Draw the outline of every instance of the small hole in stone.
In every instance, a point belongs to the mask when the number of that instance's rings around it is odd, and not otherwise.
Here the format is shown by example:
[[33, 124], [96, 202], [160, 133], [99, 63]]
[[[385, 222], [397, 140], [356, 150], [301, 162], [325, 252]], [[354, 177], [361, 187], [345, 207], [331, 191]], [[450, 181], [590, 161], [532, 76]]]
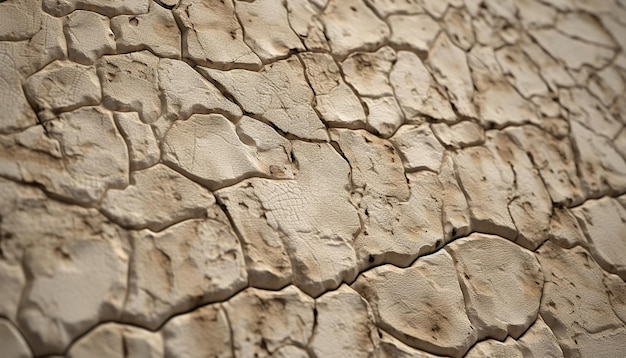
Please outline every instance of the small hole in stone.
[[129, 19], [129, 24], [132, 26], [137, 26], [139, 21], [138, 20], [137, 18], [133, 17]]

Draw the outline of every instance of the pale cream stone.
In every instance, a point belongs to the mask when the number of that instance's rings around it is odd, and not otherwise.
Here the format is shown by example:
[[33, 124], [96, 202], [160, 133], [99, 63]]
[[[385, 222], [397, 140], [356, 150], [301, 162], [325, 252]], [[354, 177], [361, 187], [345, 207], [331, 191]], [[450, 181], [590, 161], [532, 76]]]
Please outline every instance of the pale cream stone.
[[12, 323], [0, 317], [0, 343], [2, 346], [2, 354], [8, 357], [21, 358], [28, 358], [33, 356], [27, 343], [17, 329], [13, 325]]
[[292, 282], [293, 278], [291, 261], [282, 237], [280, 233], [274, 229], [266, 219], [265, 209], [252, 190], [244, 190], [235, 186], [222, 189], [215, 192], [218, 202], [224, 206], [226, 212], [234, 224], [240, 236], [242, 248], [248, 273], [249, 285], [253, 287], [277, 290]]
[[464, 4], [463, 0], [450, 0], [434, 1], [436, 2], [425, 0], [418, 0], [419, 4], [432, 16], [438, 19], [442, 18], [446, 12], [447, 8], [453, 7], [458, 8], [463, 6]]
[[390, 138], [404, 122], [405, 119], [401, 109], [394, 96], [385, 96], [376, 98], [362, 97], [362, 100], [368, 110], [366, 128], [370, 132], [383, 138]]
[[[308, 50], [315, 51], [322, 51], [326, 53], [330, 53], [330, 47], [327, 39], [324, 33], [324, 28], [320, 19], [320, 15], [328, 0], [287, 0], [286, 2], [289, 24], [292, 29], [300, 38]], [[324, 4], [316, 4], [315, 1], [320, 1]]]
[[308, 347], [316, 357], [333, 357], [340, 356], [349, 352], [354, 357], [367, 357], [374, 356], [379, 346], [379, 337], [373, 314], [367, 301], [347, 285], [342, 285], [336, 290], [325, 294], [316, 299], [315, 306], [317, 313], [317, 323]]
[[298, 37], [291, 28], [288, 19], [287, 8], [283, 1], [271, 0], [256, 0], [252, 2], [239, 0], [235, 0], [235, 7], [237, 16], [242, 25], [244, 32], [244, 40], [249, 47], [256, 53], [263, 62], [267, 63], [287, 56], [292, 52], [305, 50], [304, 46]]
[[444, 241], [448, 242], [455, 238], [466, 236], [471, 232], [471, 220], [469, 212], [469, 207], [465, 195], [461, 189], [455, 173], [454, 163], [452, 155], [446, 154], [443, 158], [441, 167], [439, 170], [438, 178], [441, 185], [442, 213], [443, 230], [445, 237]]
[[515, 4], [519, 12], [522, 25], [528, 30], [544, 27], [554, 26], [557, 16], [557, 10], [548, 4], [543, 2], [540, 0], [516, 0]]
[[492, 357], [521, 358], [525, 358], [520, 348], [516, 345], [516, 341], [509, 337], [503, 342], [491, 339], [479, 342], [468, 351], [465, 357], [469, 358]]
[[595, 133], [583, 125], [575, 121], [570, 121], [571, 129], [571, 138], [577, 166], [585, 195], [588, 197], [597, 197], [609, 193], [622, 193], [626, 188], [626, 161], [612, 145], [608, 139]]
[[391, 29], [391, 36], [389, 40], [391, 44], [402, 49], [415, 51], [423, 57], [425, 57], [437, 36], [441, 31], [440, 25], [427, 14], [406, 15], [400, 14], [389, 16], [387, 20]]
[[0, 42], [0, 81], [3, 85], [0, 88], [0, 108], [4, 109], [0, 113], [0, 134], [6, 134], [21, 131], [38, 123], [38, 118], [29, 103], [22, 88], [22, 79], [17, 69], [14, 64], [15, 56], [11, 54], [12, 51], [8, 48], [3, 48]]
[[[117, 319], [123, 305], [127, 288], [128, 250], [118, 239], [108, 240], [104, 238], [89, 238], [89, 233], [77, 232], [84, 238], [66, 242], [61, 241], [54, 247], [35, 246], [27, 249], [25, 254], [26, 270], [30, 278], [20, 308], [19, 321], [35, 354], [60, 354], [75, 339], [100, 321]], [[67, 234], [72, 235], [70, 230]]]
[[[3, 289], [0, 293], [0, 315], [9, 319], [14, 322], [16, 321], [22, 291], [26, 283], [26, 278], [21, 265], [17, 262], [12, 262], [4, 259], [0, 261], [0, 285]], [[19, 188], [3, 183], [0, 186], [4, 190], [19, 190]], [[13, 206], [2, 198], [0, 202], [7, 207]], [[3, 216], [10, 213], [2, 213]]]
[[181, 27], [183, 39], [182, 46], [183, 57], [187, 58], [201, 65], [225, 70], [233, 68], [242, 68], [258, 70], [262, 64], [260, 59], [248, 46], [244, 41], [243, 31], [235, 15], [233, 0], [182, 0], [173, 13]]
[[101, 100], [101, 87], [95, 68], [67, 62], [55, 61], [37, 73], [27, 79], [23, 86], [25, 93], [38, 111], [45, 113], [39, 117], [50, 117], [55, 114], [46, 114], [46, 112], [58, 112], [72, 110], [82, 106], [98, 105]]
[[365, 0], [366, 4], [375, 10], [379, 17], [389, 20], [388, 16], [394, 14], [400, 13], [401, 14], [408, 14], [423, 13], [424, 11], [423, 6], [420, 4], [424, 1], [420, 0], [413, 0], [401, 1], [399, 2], [395, 0]]
[[409, 346], [436, 354], [457, 357], [461, 357], [477, 339], [477, 334], [465, 312], [463, 298], [452, 259], [447, 252], [442, 250], [432, 255], [420, 258], [410, 268], [400, 269], [391, 265], [379, 266], [360, 275], [353, 286], [370, 304], [380, 327]]
[[303, 139], [324, 140], [328, 139], [326, 128], [312, 108], [312, 103], [314, 95], [304, 75], [304, 69], [296, 56], [292, 56], [287, 59], [275, 62], [266, 66], [259, 72], [237, 69], [226, 72], [204, 68], [199, 69], [204, 75], [215, 80], [234, 96], [235, 100], [242, 105], [244, 111], [261, 117], [274, 125], [284, 132]]
[[85, 107], [59, 115], [58, 119], [47, 121], [44, 126], [34, 126], [23, 132], [14, 135], [0, 136], [0, 146], [4, 149], [0, 159], [0, 173], [5, 177], [29, 183], [35, 183], [44, 187], [47, 191], [73, 202], [85, 205], [95, 205], [108, 188], [122, 188], [128, 185], [128, 155], [123, 138], [117, 131], [111, 114], [96, 107]]
[[307, 350], [293, 345], [287, 345], [281, 347], [274, 352], [271, 356], [274, 358], [310, 358], [309, 354]]
[[137, 327], [125, 326], [114, 323], [106, 323], [99, 326], [72, 344], [67, 356], [70, 358], [76, 358], [92, 356], [96, 356], [108, 358], [113, 358], [122, 356], [132, 358], [138, 358], [142, 357], [153, 358], [158, 358], [163, 357], [163, 342], [160, 334], [151, 332]]
[[586, 90], [582, 88], [572, 88], [559, 91], [559, 101], [562, 107], [567, 109], [567, 118], [571, 121], [577, 121], [578, 122], [598, 135], [611, 139], [615, 136], [622, 127], [624, 123], [610, 111], [604, 107], [600, 101]]
[[209, 115], [194, 115], [185, 121], [175, 122], [168, 132], [163, 141], [163, 161], [170, 166], [178, 168], [212, 190], [231, 185], [251, 177], [286, 178], [293, 178], [293, 174], [289, 154], [291, 150], [290, 142], [276, 133], [271, 127], [249, 117], [243, 117], [237, 126], [221, 115], [213, 114]]
[[304, 65], [308, 81], [315, 94], [315, 108], [320, 114], [322, 120], [330, 126], [335, 127], [345, 127], [353, 129], [361, 128], [365, 127], [366, 116], [363, 107], [358, 98], [351, 88], [344, 82], [340, 68], [330, 54], [309, 52], [310, 53], [303, 53], [299, 55]]
[[626, 158], [626, 129], [622, 129], [618, 134], [613, 141], [615, 148], [623, 158]]
[[159, 164], [146, 169], [132, 172], [131, 177], [131, 184], [124, 189], [110, 190], [104, 196], [101, 205], [101, 210], [109, 217], [118, 224], [128, 228], [139, 229], [147, 228], [154, 231], [158, 231], [179, 222], [189, 219], [205, 217], [207, 208], [214, 204], [215, 200], [212, 194], [206, 189], [175, 171], [162, 164]]
[[150, 123], [155, 122], [161, 113], [161, 101], [159, 97], [159, 93], [157, 67], [160, 60], [148, 51], [144, 51], [121, 55], [105, 56], [97, 62], [97, 71], [102, 87], [103, 105], [111, 110], [139, 112], [143, 122]]
[[158, 144], [153, 132], [150, 126], [141, 122], [136, 112], [130, 112], [128, 113], [116, 113], [114, 117], [122, 135], [125, 139], [128, 147], [131, 167], [134, 170], [144, 169], [154, 165], [160, 160], [160, 152]]
[[538, 316], [535, 322], [517, 341], [517, 345], [520, 349], [524, 358], [536, 358], [547, 357], [562, 358], [563, 354], [562, 350], [558, 343], [556, 338], [553, 333], [540, 316]]
[[626, 280], [626, 240], [624, 240], [624, 234], [626, 231], [626, 209], [615, 199], [609, 197], [605, 197], [597, 200], [588, 200], [581, 206], [572, 209], [572, 212], [576, 217], [589, 242], [589, 250], [596, 261], [607, 271], [618, 275], [624, 280]]
[[429, 52], [427, 63], [438, 83], [446, 88], [449, 97], [458, 112], [465, 116], [473, 118], [477, 117], [475, 108], [473, 104], [474, 90], [474, 86], [468, 65], [466, 54], [465, 52], [453, 44], [445, 33], [441, 33], [436, 39]]
[[246, 269], [240, 244], [225, 215], [218, 207], [214, 206], [209, 209], [209, 218], [201, 220], [189, 220], [175, 225], [159, 233], [143, 230], [133, 235], [131, 242], [133, 250], [130, 260], [129, 287], [122, 320], [151, 329], [156, 329], [170, 317], [203, 304], [224, 300], [245, 287], [247, 283]]
[[617, 46], [612, 37], [597, 19], [597, 18], [588, 13], [578, 12], [568, 12], [558, 16], [555, 26], [557, 30], [571, 37], [606, 47], [613, 48]]
[[615, 314], [626, 324], [626, 283], [623, 279], [618, 276], [613, 274], [605, 273], [603, 281], [608, 291], [607, 291], [610, 301], [612, 307]]
[[381, 330], [382, 337], [380, 339], [380, 357], [385, 358], [438, 358], [442, 356], [433, 355], [416, 349], [407, 345], [401, 341], [389, 334]]
[[341, 64], [341, 67], [347, 82], [353, 86], [360, 96], [374, 97], [393, 96], [394, 92], [389, 80], [389, 74], [395, 61], [397, 60], [396, 53], [391, 47], [385, 46], [375, 52], [356, 52], [347, 57]]
[[[548, 241], [538, 250], [537, 255], [546, 279], [540, 312], [541, 316], [554, 333], [565, 356], [602, 356], [606, 354], [611, 357], [611, 350], [617, 350], [622, 349], [618, 342], [624, 342], [624, 333], [623, 322], [618, 319], [613, 310], [603, 282], [603, 274], [601, 269], [593, 260], [590, 254], [585, 250], [578, 246], [568, 250], [561, 248]], [[615, 332], [616, 327], [619, 331]]]
[[519, 147], [527, 152], [539, 174], [543, 180], [553, 202], [557, 204], [572, 205], [580, 204], [584, 199], [580, 180], [577, 173], [576, 160], [569, 138], [557, 139], [552, 137], [547, 133], [533, 126], [522, 126], [524, 127], [507, 129], [507, 133]]
[[450, 7], [446, 12], [443, 18], [443, 23], [450, 40], [457, 46], [465, 51], [469, 51], [475, 42], [474, 32], [472, 26], [472, 17], [466, 10], [452, 7]]
[[622, 77], [621, 72], [617, 66], [608, 66], [602, 70], [593, 74], [590, 79], [589, 88], [590, 93], [600, 100], [605, 106], [610, 106], [617, 100], [622, 98], [622, 94], [626, 91], [626, 82]]
[[143, 14], [149, 11], [150, 0], [137, 0], [133, 1], [119, 0], [110, 0], [105, 2], [98, 0], [43, 0], [43, 9], [47, 12], [55, 16], [64, 16], [76, 10], [87, 10], [96, 12], [109, 17], [124, 14]]
[[427, 122], [418, 126], [406, 125], [401, 127], [390, 140], [398, 151], [401, 157], [406, 171], [409, 172], [423, 170], [429, 170], [434, 172], [438, 172], [441, 165], [445, 149], [434, 135]]
[[480, 234], [473, 234], [468, 237], [449, 244], [445, 247], [454, 260], [464, 295], [466, 308], [469, 318], [477, 332], [479, 338], [488, 337], [503, 340], [508, 336], [519, 338], [535, 321], [538, 314], [544, 278], [539, 264], [532, 253], [507, 240], [496, 236]]
[[477, 89], [476, 100], [480, 119], [484, 126], [500, 128], [510, 125], [530, 122], [535, 123], [540, 121], [532, 103], [523, 98], [507, 80], [502, 72], [492, 48], [486, 47], [473, 47], [468, 56], [469, 65], [472, 70], [472, 78]]
[[39, 7], [39, 1], [35, 0], [26, 0], [24, 1], [12, 1], [0, 3], [0, 41], [16, 41], [29, 39], [37, 33], [41, 28], [42, 18], [46, 16]]
[[587, 245], [587, 240], [576, 218], [570, 209], [555, 207], [550, 222], [550, 228], [548, 234], [548, 238], [559, 246], [569, 249], [577, 245], [583, 246], [583, 247]]
[[145, 50], [149, 50], [159, 57], [176, 58], [181, 58], [181, 35], [177, 24], [171, 11], [162, 7], [155, 2], [151, 2], [149, 12], [145, 14], [135, 15], [125, 15], [117, 16], [111, 19], [111, 28], [115, 35], [117, 52], [131, 52]]
[[314, 313], [315, 301], [293, 286], [290, 286], [277, 292], [249, 288], [223, 304], [224, 309], [231, 326], [234, 355], [242, 357], [268, 357], [281, 346], [288, 345], [306, 346], [311, 338], [314, 326]]
[[103, 55], [115, 53], [116, 46], [114, 33], [111, 30], [109, 25], [110, 21], [107, 17], [88, 11], [78, 10], [69, 15], [65, 27], [65, 34], [67, 41], [69, 58], [76, 62], [84, 64], [92, 64]]
[[506, 79], [519, 91], [522, 96], [528, 99], [534, 96], [549, 95], [549, 90], [546, 84], [539, 74], [539, 69], [534, 65], [529, 57], [517, 46], [507, 46], [497, 50], [495, 54], [498, 62]]
[[408, 121], [416, 117], [425, 116], [449, 122], [456, 122], [456, 116], [451, 107], [449, 101], [438, 86], [427, 69], [416, 54], [406, 51], [400, 51], [397, 55], [397, 59], [389, 75], [390, 81], [399, 104]]
[[576, 39], [565, 34], [555, 29], [539, 29], [530, 31], [530, 35], [551, 55], [566, 66], [572, 69], [579, 69], [584, 65], [588, 65], [597, 68], [602, 68], [610, 62], [614, 55], [614, 50], [598, 45]]
[[485, 131], [478, 123], [471, 121], [463, 121], [450, 125], [442, 123], [435, 123], [431, 124], [432, 133], [442, 142], [444, 146], [458, 149], [482, 144], [485, 140]]
[[538, 67], [540, 76], [546, 83], [552, 92], [558, 92], [559, 88], [564, 87], [570, 87], [575, 85], [575, 82], [571, 75], [566, 71], [565, 66], [561, 64], [529, 38], [519, 44], [523, 51], [533, 62]]
[[[390, 34], [390, 30], [387, 24], [376, 16], [376, 15], [363, 1], [349, 2], [341, 0], [330, 0], [321, 16], [321, 19], [324, 25], [326, 35], [333, 53], [338, 59], [342, 59], [355, 50], [368, 51], [374, 50], [387, 40]], [[349, 17], [350, 21], [346, 21]]]
[[221, 304], [214, 304], [201, 307], [188, 313], [174, 317], [164, 325], [161, 330], [163, 338], [165, 355], [167, 357], [185, 357], [192, 358], [215, 357], [233, 357], [230, 326], [229, 321]]
[[204, 78], [190, 66], [183, 61], [171, 59], [160, 59], [158, 67], [159, 88], [162, 92], [161, 95], [165, 109], [164, 115], [169, 119], [186, 119], [195, 113], [203, 114], [210, 113], [220, 113], [234, 120], [239, 119], [242, 115], [241, 108], [235, 104], [227, 100], [221, 92], [212, 84]]

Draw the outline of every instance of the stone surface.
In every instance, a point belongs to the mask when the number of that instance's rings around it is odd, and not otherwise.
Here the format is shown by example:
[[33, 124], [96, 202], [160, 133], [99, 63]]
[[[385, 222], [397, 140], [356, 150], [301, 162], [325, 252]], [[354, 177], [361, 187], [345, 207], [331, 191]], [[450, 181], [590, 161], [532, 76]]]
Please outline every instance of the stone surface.
[[8, 321], [0, 318], [0, 342], [2, 345], [3, 354], [11, 357], [20, 358], [24, 358], [33, 357], [27, 343], [16, 328]]
[[407, 172], [422, 170], [438, 171], [444, 154], [444, 148], [437, 139], [427, 123], [417, 126], [404, 126], [399, 129], [390, 140], [398, 150], [403, 161], [404, 167]]
[[437, 354], [458, 357], [462, 356], [476, 340], [477, 334], [465, 312], [462, 294], [454, 267], [452, 258], [444, 251], [418, 259], [409, 269], [400, 269], [390, 265], [381, 266], [363, 273], [352, 286], [369, 301], [380, 327], [410, 346]]
[[143, 14], [148, 12], [150, 1], [148, 0], [141, 0], [130, 2], [122, 0], [115, 0], [106, 2], [102, 2], [97, 0], [43, 0], [43, 9], [54, 16], [64, 16], [76, 10], [88, 10], [96, 12], [109, 17], [124, 14]]
[[[496, 236], [477, 234], [473, 234], [468, 237], [449, 244], [446, 248], [454, 259], [459, 276], [469, 317], [480, 338], [487, 337], [503, 340], [508, 336], [516, 338], [522, 335], [535, 320], [538, 314], [544, 277], [539, 264], [533, 254], [506, 240]], [[489, 252], [489, 257], [484, 256], [485, 252]]]
[[397, 15], [390, 15], [387, 20], [389, 24], [391, 31], [390, 43], [397, 47], [418, 52], [422, 54], [427, 53], [441, 29], [439, 24], [427, 14], [421, 14], [409, 15], [399, 14]]
[[143, 170], [135, 171], [131, 174], [131, 183], [125, 189], [109, 190], [104, 197], [101, 204], [101, 209], [103, 213], [122, 226], [137, 229], [147, 228], [154, 231], [159, 231], [173, 224], [189, 219], [205, 217], [208, 207], [215, 203], [213, 195], [203, 187], [164, 165], [160, 164]]
[[116, 45], [114, 34], [110, 28], [110, 22], [107, 17], [88, 11], [78, 10], [69, 15], [64, 30], [68, 45], [68, 52], [70, 59], [76, 62], [84, 64], [90, 64], [94, 62], [103, 55], [115, 53]]
[[113, 323], [108, 323], [99, 326], [73, 344], [68, 353], [68, 357], [83, 357], [95, 355], [112, 358], [121, 356], [132, 357], [163, 357], [163, 344], [161, 335], [140, 328], [129, 326], [124, 326]]
[[126, 141], [129, 153], [130, 165], [133, 170], [141, 170], [155, 165], [160, 160], [160, 152], [157, 141], [150, 126], [141, 122], [136, 112], [130, 112], [126, 113], [116, 113], [114, 117], [121, 134]]

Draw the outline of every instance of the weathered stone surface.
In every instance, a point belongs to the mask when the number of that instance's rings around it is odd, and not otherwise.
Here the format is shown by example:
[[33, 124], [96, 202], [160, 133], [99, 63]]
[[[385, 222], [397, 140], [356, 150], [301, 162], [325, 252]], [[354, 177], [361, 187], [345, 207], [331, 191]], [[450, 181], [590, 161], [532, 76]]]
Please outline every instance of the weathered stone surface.
[[[290, 142], [279, 135], [270, 127], [249, 117], [244, 117], [235, 125], [221, 115], [194, 115], [184, 122], [175, 122], [164, 139], [164, 149], [163, 158], [164, 162], [183, 171], [211, 189], [215, 189], [234, 184], [244, 179], [252, 177], [264, 177], [281, 179], [293, 178], [293, 172], [290, 160], [291, 146]], [[193, 141], [188, 141], [191, 134]]]
[[239, 0], [235, 0], [235, 5], [237, 16], [242, 25], [244, 33], [244, 40], [256, 54], [260, 57], [263, 62], [267, 62], [286, 57], [291, 52], [304, 50], [304, 46], [296, 34], [294, 33], [289, 24], [286, 5], [282, 1], [268, 0], [256, 0], [252, 2]]
[[406, 51], [398, 52], [396, 61], [389, 75], [390, 82], [393, 87], [395, 95], [400, 105], [407, 120], [411, 120], [417, 117], [424, 116], [449, 122], [456, 122], [456, 117], [452, 109], [448, 100], [436, 83], [427, 69], [416, 54]]
[[[349, 2], [338, 0], [329, 0], [321, 17], [325, 30], [325, 35], [328, 39], [332, 52], [339, 58], [343, 58], [353, 51], [360, 50], [371, 51], [380, 46], [390, 36], [390, 30], [387, 24], [378, 18], [374, 12], [362, 1], [353, 2]], [[348, 23], [344, 20], [348, 18], [352, 19]]]
[[427, 63], [438, 83], [445, 87], [451, 102], [459, 113], [467, 117], [476, 118], [476, 110], [472, 101], [474, 94], [474, 86], [468, 65], [467, 58], [465, 52], [452, 43], [448, 36], [444, 33], [440, 33], [433, 44], [429, 52]]
[[356, 52], [352, 54], [341, 63], [341, 67], [348, 83], [354, 87], [360, 96], [365, 96], [374, 98], [393, 95], [393, 89], [389, 80], [389, 73], [397, 59], [395, 51], [390, 46], [385, 46], [375, 52]]
[[453, 159], [451, 155], [444, 155], [442, 164], [439, 170], [438, 179], [441, 184], [442, 214], [443, 229], [445, 237], [444, 241], [448, 242], [455, 238], [465, 236], [471, 232], [471, 221], [469, 211], [469, 207], [465, 195], [461, 189], [455, 172]]
[[524, 53], [520, 47], [516, 46], [507, 46], [495, 51], [495, 55], [505, 77], [519, 92], [523, 97], [527, 99], [537, 95], [547, 95], [549, 91], [548, 87], [539, 74], [539, 70], [528, 56]]
[[441, 30], [439, 24], [427, 14], [401, 15], [392, 15], [387, 18], [391, 31], [390, 43], [400, 48], [415, 51], [421, 54], [426, 54], [431, 47], [435, 39]]
[[162, 164], [159, 164], [143, 170], [135, 171], [131, 174], [131, 184], [123, 189], [109, 190], [103, 198], [101, 205], [101, 209], [104, 213], [118, 224], [128, 228], [139, 229], [147, 228], [154, 231], [159, 231], [173, 224], [189, 219], [205, 217], [208, 207], [214, 204], [215, 200], [212, 194], [206, 189], [175, 171]]
[[235, 15], [233, 0], [220, 1], [216, 0], [182, 0], [173, 13], [181, 27], [183, 39], [182, 46], [183, 57], [187, 58], [201, 65], [220, 69], [243, 68], [258, 70], [261, 66], [261, 60], [245, 43], [243, 37], [243, 31]]
[[614, 55], [614, 50], [572, 37], [556, 29], [539, 29], [530, 32], [531, 36], [553, 57], [567, 66], [572, 69], [579, 69], [584, 65], [588, 65], [597, 68], [601, 68], [610, 62], [611, 59]]
[[266, 291], [249, 288], [222, 305], [230, 323], [233, 342], [233, 351], [235, 356], [248, 357], [248, 356], [267, 357], [282, 346], [287, 345], [306, 346], [313, 332], [314, 322], [314, 300], [303, 293], [292, 285], [278, 292]]
[[143, 230], [133, 235], [131, 242], [133, 250], [130, 260], [129, 286], [122, 319], [152, 329], [158, 328], [165, 320], [173, 315], [203, 304], [223, 300], [245, 287], [247, 280], [245, 266], [240, 244], [224, 213], [214, 205], [209, 209], [209, 218], [202, 220], [189, 220], [175, 225], [159, 233]]
[[200, 69], [202, 73], [218, 82], [232, 94], [237, 102], [241, 103], [244, 111], [257, 115], [270, 122], [284, 132], [303, 139], [324, 140], [328, 139], [326, 128], [318, 117], [311, 105], [314, 95], [304, 76], [304, 70], [297, 57], [293, 56], [285, 60], [278, 61], [264, 67], [261, 72], [256, 72], [236, 69], [226, 72], [204, 68]]
[[148, 13], [136, 15], [125, 15], [117, 16], [111, 19], [111, 28], [115, 35], [116, 47], [118, 53], [148, 50], [160, 57], [173, 58], [181, 58], [181, 35], [172, 12], [160, 6], [155, 2], [150, 2], [150, 9]]
[[1, 175], [12, 179], [43, 186], [47, 191], [71, 201], [86, 205], [95, 205], [108, 188], [122, 188], [128, 184], [128, 154], [123, 140], [116, 129], [111, 114], [96, 107], [86, 107], [62, 114], [56, 119], [46, 122], [44, 126], [36, 126], [17, 134], [0, 137], [0, 141], [4, 155], [0, 156], [0, 171]]
[[380, 356], [386, 358], [436, 358], [441, 356], [430, 354], [423, 351], [418, 350], [405, 344], [401, 341], [389, 334], [381, 330], [382, 337], [380, 339]]
[[366, 116], [359, 99], [353, 91], [344, 81], [339, 67], [330, 54], [316, 53], [310, 53], [304, 53], [299, 55], [304, 65], [308, 81], [315, 94], [315, 108], [320, 114], [322, 120], [331, 127], [343, 127], [355, 129], [365, 127]]
[[94, 62], [104, 55], [115, 53], [116, 46], [114, 34], [110, 28], [110, 22], [107, 17], [88, 11], [78, 10], [69, 15], [64, 30], [68, 45], [68, 50], [69, 58], [76, 62], [84, 64], [90, 64]]
[[451, 41], [460, 48], [468, 52], [475, 42], [474, 32], [472, 26], [472, 17], [466, 10], [450, 7], [446, 12], [443, 21], [446, 31], [450, 37]]
[[131, 112], [127, 113], [117, 113], [114, 115], [115, 121], [122, 135], [125, 139], [128, 147], [131, 168], [134, 170], [141, 170], [152, 166], [158, 162], [160, 158], [160, 151], [155, 137], [151, 127], [141, 122], [136, 112]]
[[76, 10], [88, 10], [96, 12], [106, 16], [111, 17], [122, 14], [143, 14], [148, 12], [150, 1], [148, 0], [139, 0], [130, 2], [123, 0], [115, 0], [104, 2], [96, 0], [43, 0], [43, 9], [54, 16], [64, 16]]
[[468, 237], [454, 242], [446, 246], [455, 262], [464, 296], [468, 315], [480, 338], [487, 337], [503, 340], [508, 336], [519, 338], [537, 318], [544, 278], [537, 260], [532, 253], [500, 237], [480, 234], [473, 234]]
[[543, 319], [553, 331], [565, 356], [594, 356], [609, 353], [611, 349], [619, 349], [618, 341], [624, 338], [623, 322], [619, 320], [612, 309], [604, 284], [602, 270], [593, 260], [588, 252], [582, 248], [577, 246], [569, 250], [563, 249], [547, 241], [536, 253], [546, 278], [540, 312]]
[[521, 350], [523, 357], [527, 358], [552, 357], [556, 358], [563, 357], [563, 353], [561, 348], [558, 343], [556, 338], [553, 333], [540, 316], [539, 316], [534, 324], [525, 332], [523, 336], [518, 339], [517, 345]]
[[68, 353], [68, 357], [73, 358], [92, 356], [96, 355], [100, 357], [104, 357], [111, 358], [123, 356], [131, 358], [147, 357], [154, 358], [163, 357], [163, 342], [160, 334], [151, 332], [140, 328], [129, 326], [124, 326], [113, 323], [106, 323], [91, 331], [73, 344]]
[[392, 96], [386, 96], [377, 98], [362, 97], [363, 102], [368, 111], [366, 127], [368, 131], [369, 131], [384, 138], [390, 138], [404, 122], [404, 116], [401, 109], [398, 104], [396, 99]]
[[228, 319], [221, 304], [214, 304], [202, 307], [190, 312], [173, 318], [165, 324], [161, 330], [163, 338], [165, 356], [170, 357], [187, 357], [191, 358], [210, 357], [233, 357], [233, 353], [231, 343], [231, 332]]
[[154, 122], [161, 113], [161, 101], [159, 97], [157, 67], [160, 59], [146, 51], [121, 55], [105, 56], [97, 62], [97, 72], [102, 85], [103, 105], [113, 110], [138, 112], [144, 122], [149, 123]]
[[13, 1], [0, 4], [0, 41], [14, 41], [30, 39], [33, 36], [41, 29], [42, 21], [46, 16], [41, 10], [37, 8], [39, 2], [35, 0], [27, 0], [23, 1]]
[[596, 261], [607, 271], [617, 274], [624, 280], [626, 280], [626, 237], [623, 236], [626, 231], [626, 210], [617, 200], [607, 197], [596, 200], [590, 200], [586, 202], [581, 206], [572, 209], [572, 212], [576, 217], [589, 242], [589, 250]]
[[[366, 298], [371, 305], [380, 327], [410, 346], [436, 354], [461, 357], [476, 340], [477, 334], [465, 312], [462, 294], [452, 260], [447, 252], [440, 251], [432, 255], [420, 258], [409, 268], [403, 270], [390, 265], [377, 267], [362, 274], [353, 285], [353, 288]], [[399, 306], [396, 302], [403, 302]]]
[[435, 136], [427, 123], [417, 126], [404, 126], [399, 129], [390, 140], [394, 145], [400, 154], [403, 161], [404, 167], [407, 172], [422, 170], [428, 170], [438, 172], [440, 167], [444, 152], [444, 148]]
[[567, 118], [571, 121], [575, 121], [590, 129], [597, 134], [609, 138], [613, 138], [618, 131], [622, 128], [623, 124], [617, 117], [603, 106], [599, 100], [584, 89], [574, 88], [569, 90], [563, 90], [559, 91], [559, 101], [568, 112]]
[[[22, 290], [26, 282], [26, 278], [21, 265], [17, 262], [11, 262], [7, 260], [2, 260], [0, 263], [0, 284], [3, 288], [2, 292], [0, 292], [0, 315], [9, 319], [15, 322], [17, 315]], [[16, 189], [2, 182], [1, 187], [3, 190]], [[3, 204], [9, 206], [9, 202], [4, 202], [6, 198], [2, 198]], [[7, 215], [9, 213], [3, 213], [3, 216]]]
[[503, 342], [492, 339], [479, 342], [468, 351], [465, 357], [469, 358], [490, 357], [525, 358], [521, 350], [513, 339], [509, 337]]
[[24, 91], [27, 96], [34, 105], [36, 110], [40, 112], [39, 118], [51, 119], [55, 114], [51, 112], [61, 112], [75, 109], [82, 106], [98, 105], [101, 100], [101, 86], [94, 67], [89, 67], [67, 62], [55, 61], [28, 79], [24, 84]]
[[0, 107], [4, 109], [0, 113], [0, 133], [2, 134], [20, 131], [34, 125], [38, 122], [38, 118], [29, 103], [22, 89], [20, 73], [13, 62], [14, 60], [10, 53], [11, 48], [2, 48], [0, 44], [0, 84]]
[[555, 207], [550, 222], [550, 227], [548, 235], [549, 239], [558, 245], [565, 248], [571, 248], [577, 245], [585, 246], [587, 242], [586, 238], [576, 218], [570, 209]]
[[348, 286], [342, 285], [335, 291], [327, 293], [317, 299], [315, 305], [317, 322], [309, 346], [315, 356], [322, 357], [339, 356], [347, 352], [356, 357], [366, 357], [373, 356], [379, 347], [379, 338], [373, 314], [368, 303], [356, 292]]
[[23, 358], [28, 358], [33, 356], [27, 343], [17, 329], [7, 320], [0, 318], [0, 342], [2, 346], [3, 355], [8, 357]]
[[622, 320], [622, 322], [626, 323], [626, 283], [618, 276], [613, 274], [605, 273], [603, 281], [608, 291], [606, 292], [608, 293], [611, 305], [616, 316]]
[[324, 27], [319, 16], [328, 0], [319, 0], [323, 3], [316, 3], [316, 0], [312, 1], [304, 0], [286, 0], [289, 23], [290, 27], [300, 38], [308, 50], [315, 51], [322, 51], [330, 53], [330, 47], [324, 31]]
[[472, 121], [462, 121], [455, 124], [449, 125], [442, 123], [432, 123], [431, 128], [436, 137], [442, 142], [444, 146], [458, 149], [481, 144], [485, 142], [485, 133], [482, 127], [478, 124]]
[[374, 9], [378, 16], [382, 18], [386, 18], [390, 15], [398, 13], [403, 14], [408, 14], [423, 13], [424, 9], [422, 5], [423, 1], [421, 0], [413, 0], [398, 2], [394, 0], [365, 0], [365, 3], [369, 6]]

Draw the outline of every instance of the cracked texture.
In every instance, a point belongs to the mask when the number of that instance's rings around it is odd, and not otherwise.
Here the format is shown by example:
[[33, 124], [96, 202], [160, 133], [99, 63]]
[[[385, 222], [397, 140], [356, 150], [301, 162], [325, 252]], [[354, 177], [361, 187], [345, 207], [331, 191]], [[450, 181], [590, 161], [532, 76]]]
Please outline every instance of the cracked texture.
[[0, 355], [10, 357], [334, 357], [619, 357], [626, 351], [626, 35], [626, 6], [623, 1], [539, 0], [111, 0], [0, 0]]

